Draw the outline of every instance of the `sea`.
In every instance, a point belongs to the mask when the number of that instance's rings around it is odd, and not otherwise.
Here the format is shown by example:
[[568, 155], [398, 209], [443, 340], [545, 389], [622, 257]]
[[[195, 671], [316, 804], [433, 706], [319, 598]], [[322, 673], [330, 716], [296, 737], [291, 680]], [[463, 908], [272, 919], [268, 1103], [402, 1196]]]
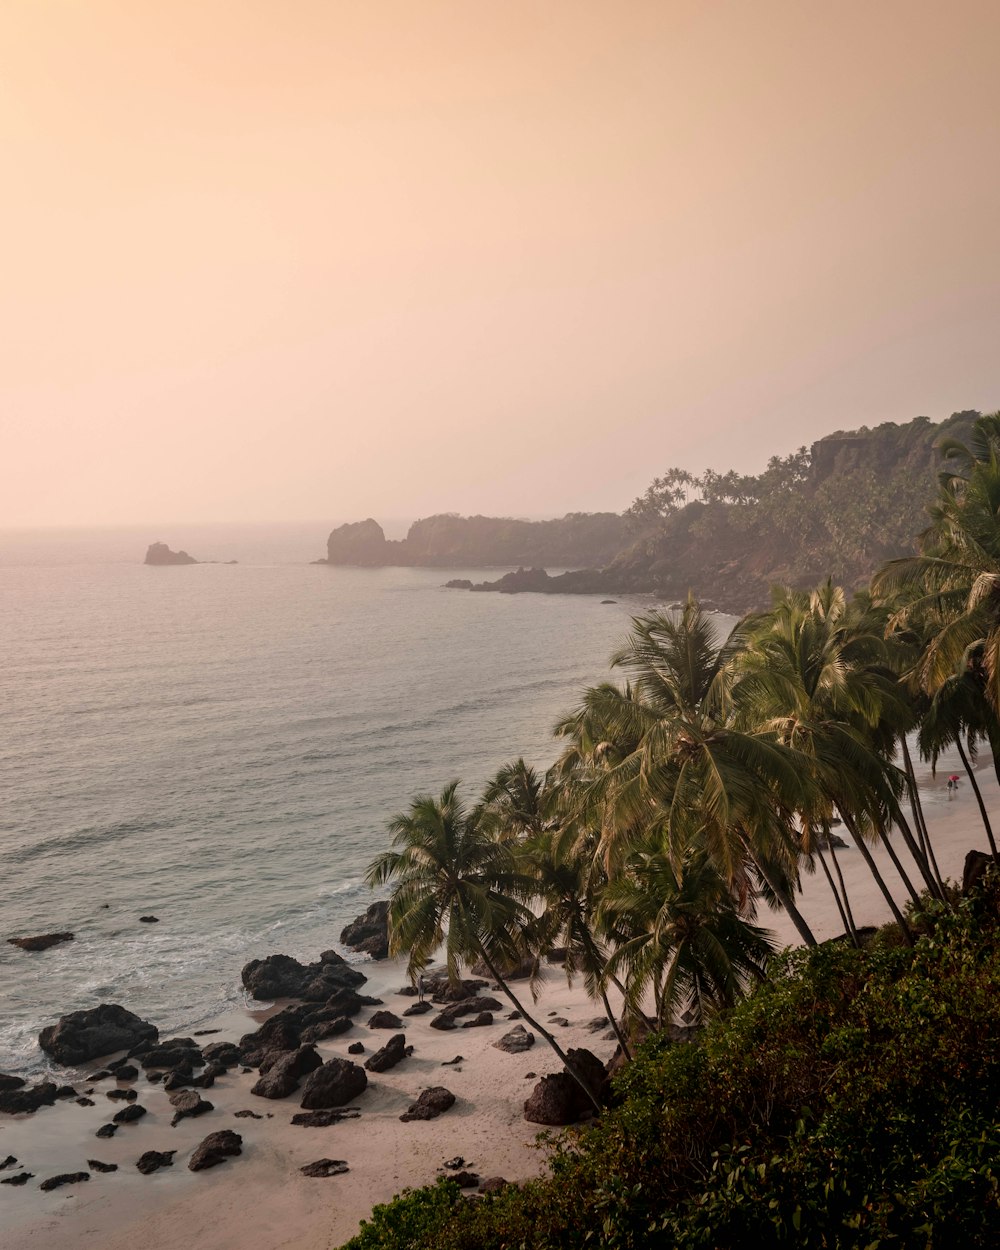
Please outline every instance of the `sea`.
[[[246, 1004], [239, 975], [246, 961], [279, 951], [307, 960], [338, 944], [340, 929], [373, 900], [363, 880], [367, 863], [388, 844], [387, 824], [418, 793], [436, 793], [457, 777], [470, 804], [496, 768], [520, 755], [543, 771], [560, 751], [551, 727], [588, 685], [608, 677], [607, 657], [651, 599], [602, 603], [598, 597], [478, 594], [443, 588], [449, 577], [492, 578], [496, 570], [391, 568], [366, 570], [311, 564], [324, 553], [327, 525], [189, 526], [0, 534], [0, 939], [68, 930], [75, 940], [33, 955], [0, 941], [0, 1071], [31, 1075], [49, 1070], [36, 1034], [64, 1013], [104, 1002], [120, 1003], [168, 1032], [188, 1032]], [[145, 546], [159, 539], [211, 563], [182, 567], [144, 567]]]

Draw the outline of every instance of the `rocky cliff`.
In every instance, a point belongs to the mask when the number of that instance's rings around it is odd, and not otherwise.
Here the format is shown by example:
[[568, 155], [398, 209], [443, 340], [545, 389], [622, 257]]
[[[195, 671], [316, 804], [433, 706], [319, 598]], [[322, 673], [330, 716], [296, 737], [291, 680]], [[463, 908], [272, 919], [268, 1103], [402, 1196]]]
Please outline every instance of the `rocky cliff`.
[[183, 550], [177, 551], [171, 550], [168, 545], [162, 542], [154, 542], [148, 547], [144, 561], [145, 565], [189, 565], [200, 562]]
[[375, 567], [391, 565], [441, 567], [486, 567], [511, 564], [587, 565], [600, 566], [609, 563], [627, 542], [626, 518], [613, 513], [575, 513], [556, 520], [538, 521], [443, 514], [414, 522], [404, 540], [388, 541], [381, 527], [372, 519], [340, 526], [329, 535], [326, 562], [330, 564]]

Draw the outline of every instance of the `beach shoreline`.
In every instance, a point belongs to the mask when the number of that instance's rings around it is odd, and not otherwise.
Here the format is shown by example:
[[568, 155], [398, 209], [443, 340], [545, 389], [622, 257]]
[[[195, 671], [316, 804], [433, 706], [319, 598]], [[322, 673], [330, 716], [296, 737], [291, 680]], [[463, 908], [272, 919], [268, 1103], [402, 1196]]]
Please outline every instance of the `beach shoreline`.
[[[525, 1054], [506, 1054], [492, 1045], [509, 1027], [507, 1002], [492, 1026], [441, 1031], [430, 1028], [431, 1014], [403, 1020], [413, 1055], [388, 1072], [371, 1076], [367, 1090], [356, 1100], [361, 1116], [326, 1128], [304, 1128], [290, 1124], [300, 1098], [269, 1100], [249, 1094], [257, 1073], [228, 1072], [203, 1094], [216, 1109], [170, 1128], [170, 1108], [164, 1091], [141, 1076], [135, 1087], [149, 1115], [105, 1141], [92, 1135], [117, 1107], [106, 1100], [107, 1081], [95, 1085], [93, 1108], [62, 1102], [28, 1116], [2, 1117], [2, 1155], [13, 1154], [37, 1178], [21, 1189], [0, 1189], [0, 1240], [15, 1249], [127, 1250], [140, 1242], [150, 1250], [331, 1250], [351, 1237], [372, 1208], [404, 1189], [434, 1182], [446, 1161], [460, 1155], [481, 1178], [529, 1179], [544, 1170], [546, 1155], [535, 1141], [541, 1127], [523, 1120], [523, 1104], [538, 1077], [559, 1070], [558, 1058], [540, 1037]], [[935, 779], [923, 768], [918, 777], [938, 858], [943, 874], [960, 881], [966, 852], [987, 846], [978, 810], [967, 785], [950, 801], [945, 788], [951, 762], [944, 756]], [[561, 967], [547, 966], [535, 1006], [523, 981], [513, 987], [540, 1021], [567, 1020], [554, 1028], [563, 1047], [584, 1046], [606, 1062], [616, 1049], [606, 1030], [587, 1027], [604, 1014], [579, 985], [568, 987]], [[858, 853], [849, 846], [839, 853], [858, 924], [880, 924], [889, 911]], [[189, 1173], [186, 1159], [205, 1134], [231, 1128], [243, 1136], [243, 1154], [206, 1173]], [[839, 916], [821, 872], [804, 880], [802, 908], [820, 941], [843, 931]], [[414, 1000], [397, 994], [407, 981], [402, 961], [361, 963], [369, 981], [362, 989], [398, 1015]], [[322, 1058], [348, 1057], [348, 1046], [359, 1039], [365, 1046], [362, 1064], [393, 1032], [367, 1028], [374, 1006], [359, 1013], [350, 1032], [317, 1044]], [[456, 1094], [455, 1106], [435, 1120], [400, 1124], [399, 1117], [423, 1089], [443, 1085]], [[46, 1176], [85, 1169], [89, 1158], [120, 1164], [117, 1172], [43, 1194], [36, 1187]], [[207, 1042], [235, 1040], [275, 1009], [232, 1011], [210, 1026], [220, 1031], [197, 1040]], [[136, 1172], [135, 1160], [148, 1149], [177, 1149], [174, 1165], [147, 1177]], [[344, 1175], [318, 1180], [301, 1175], [300, 1167], [322, 1157], [346, 1160], [350, 1170]], [[757, 921], [772, 930], [779, 945], [795, 945], [796, 936], [786, 916], [762, 910]], [[977, 774], [989, 810], [998, 811], [998, 787], [991, 769], [981, 768]], [[900, 902], [905, 894], [883, 848], [872, 851]], [[261, 1119], [233, 1117], [248, 1108]], [[465, 1056], [461, 1065], [446, 1064], [457, 1055]]]

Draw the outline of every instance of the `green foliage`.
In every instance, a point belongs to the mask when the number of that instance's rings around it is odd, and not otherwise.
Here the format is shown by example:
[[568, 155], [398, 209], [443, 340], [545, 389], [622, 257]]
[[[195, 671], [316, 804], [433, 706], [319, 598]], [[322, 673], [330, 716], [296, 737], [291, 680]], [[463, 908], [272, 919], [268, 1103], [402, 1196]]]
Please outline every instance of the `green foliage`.
[[556, 1144], [548, 1176], [474, 1204], [458, 1203], [439, 1186], [410, 1194], [377, 1211], [377, 1228], [350, 1242], [351, 1250], [542, 1250], [745, 1247], [791, 1246], [817, 1250], [962, 1246], [968, 1250], [994, 1245], [1000, 1218], [1000, 966], [995, 908], [965, 900], [955, 913], [932, 903], [926, 932], [913, 951], [878, 938], [864, 951], [839, 943], [794, 952], [753, 996], [710, 1025], [696, 1043], [676, 1045], [656, 1034], [616, 1079], [619, 1105], [592, 1128], [568, 1134]]

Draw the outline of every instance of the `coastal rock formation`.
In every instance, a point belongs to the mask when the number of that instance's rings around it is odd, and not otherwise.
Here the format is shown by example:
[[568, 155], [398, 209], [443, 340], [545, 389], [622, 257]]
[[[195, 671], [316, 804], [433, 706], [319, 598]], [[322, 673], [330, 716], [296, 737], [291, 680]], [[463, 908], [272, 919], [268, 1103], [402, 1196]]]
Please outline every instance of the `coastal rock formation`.
[[336, 951], [326, 951], [321, 954], [317, 963], [305, 965], [291, 957], [281, 954], [271, 955], [262, 960], [252, 960], [243, 968], [241, 977], [244, 988], [256, 999], [266, 1001], [284, 997], [301, 999], [310, 1002], [322, 1002], [327, 1000], [338, 990], [355, 988], [365, 983], [366, 976], [348, 963]]
[[350, 1017], [366, 1006], [376, 1005], [379, 1000], [359, 995], [353, 990], [339, 990], [325, 1004], [318, 1006], [308, 1004], [288, 1007], [266, 1021], [259, 1030], [244, 1035], [239, 1042], [240, 1062], [252, 1066], [260, 1066], [263, 1058], [269, 1051], [287, 1051], [297, 1049], [300, 1045], [345, 1032], [352, 1027]]
[[476, 1027], [492, 1026], [493, 1022], [493, 1014], [485, 1010], [469, 1020], [464, 1021], [461, 1027], [466, 1029]]
[[519, 1024], [492, 1044], [496, 1049], [513, 1054], [522, 1053], [535, 1044], [535, 1035]]
[[346, 1108], [342, 1109], [330, 1109], [297, 1113], [292, 1116], [291, 1122], [292, 1126], [315, 1127], [328, 1127], [346, 1120], [360, 1118], [360, 1113], [357, 1108]]
[[[488, 1013], [502, 1010], [502, 1004], [495, 999], [487, 996], [475, 996], [458, 1001], [443, 1009], [430, 1023], [430, 1027], [441, 1030], [449, 1030], [457, 1027], [457, 1020], [465, 1015]], [[491, 1018], [487, 1023], [493, 1023]]]
[[369, 954], [375, 960], [388, 958], [388, 901], [382, 900], [371, 904], [365, 913], [359, 916], [342, 930], [340, 937], [341, 943], [351, 949]]
[[403, 1012], [403, 1017], [415, 1017], [424, 1014], [433, 1010], [433, 1005], [429, 1002], [425, 1000], [413, 1004]]
[[74, 940], [74, 934], [69, 932], [61, 932], [42, 935], [7, 939], [8, 943], [23, 950], [31, 952], [38, 952], [46, 950], [55, 945]]
[[200, 563], [184, 550], [176, 551], [171, 550], [168, 545], [162, 542], [154, 542], [148, 547], [144, 561], [145, 565], [190, 565]]
[[455, 1102], [455, 1095], [445, 1087], [433, 1087], [423, 1090], [417, 1099], [399, 1119], [403, 1122], [408, 1122], [418, 1120], [429, 1120], [435, 1118], [452, 1107]]
[[198, 1171], [213, 1167], [226, 1161], [227, 1157], [240, 1155], [242, 1151], [242, 1137], [231, 1130], [222, 1130], [209, 1135], [197, 1146], [188, 1163], [189, 1170]]
[[115, 1114], [112, 1119], [115, 1124], [133, 1123], [145, 1116], [147, 1113], [147, 1109], [138, 1103], [131, 1103]]
[[170, 1121], [173, 1128], [183, 1119], [196, 1117], [214, 1110], [214, 1106], [211, 1102], [204, 1100], [193, 1090], [183, 1090], [170, 1094], [169, 1099], [175, 1113]]
[[270, 1099], [278, 1099], [286, 1097], [298, 1089], [301, 1078], [322, 1066], [323, 1061], [313, 1046], [304, 1046], [290, 1052], [279, 1055], [266, 1069], [251, 1090], [252, 1094]]
[[332, 531], [327, 542], [327, 563], [335, 565], [347, 565], [363, 567], [380, 567], [392, 562], [388, 553], [389, 546], [381, 526], [371, 517], [363, 521], [341, 525]]
[[350, 1171], [346, 1161], [325, 1158], [300, 1167], [300, 1171], [307, 1177], [328, 1177], [342, 1174]]
[[399, 1029], [403, 1027], [402, 1022], [395, 1014], [387, 1010], [382, 1010], [373, 1014], [368, 1023], [369, 1029]]
[[150, 1150], [143, 1153], [136, 1162], [136, 1168], [142, 1175], [149, 1175], [163, 1167], [169, 1167], [173, 1165], [173, 1156], [177, 1153], [175, 1150], [163, 1151]]
[[342, 1107], [351, 1102], [367, 1088], [368, 1078], [363, 1068], [346, 1059], [335, 1058], [328, 1061], [310, 1074], [304, 1086], [301, 1107], [305, 1110], [317, 1110]]
[[395, 1066], [405, 1058], [407, 1052], [405, 1034], [397, 1033], [391, 1037], [385, 1045], [368, 1059], [364, 1066], [369, 1072], [380, 1073], [387, 1071]]
[[[530, 1122], [553, 1126], [569, 1124], [593, 1112], [593, 1106], [577, 1082], [565, 1070], [542, 1078], [537, 1084], [524, 1105], [524, 1118]], [[587, 1083], [599, 1101], [605, 1102], [607, 1094], [608, 1078], [603, 1064], [591, 1051], [580, 1048], [567, 1051], [568, 1060]]]
[[106, 1163], [95, 1159], [91, 1159], [87, 1161], [89, 1169], [101, 1173], [111, 1173], [119, 1170], [119, 1165]]
[[26, 1083], [24, 1078], [17, 1076], [8, 1074], [0, 1073], [0, 1093], [22, 1088]]
[[194, 1067], [203, 1065], [204, 1061], [200, 1049], [192, 1038], [173, 1038], [144, 1051], [140, 1058], [141, 1067], [145, 1070], [163, 1069], [188, 1076], [192, 1074]]
[[60, 1018], [57, 1023], [42, 1030], [38, 1038], [40, 1047], [57, 1062], [67, 1065], [77, 1066], [97, 1057], [119, 1050], [133, 1048], [140, 1042], [156, 1042], [159, 1029], [117, 1004], [102, 1004], [95, 1008], [73, 1012]]
[[0, 1112], [11, 1114], [33, 1112], [43, 1106], [53, 1105], [58, 1095], [58, 1087], [52, 1082], [43, 1082], [31, 1088], [19, 1087], [0, 1092]]
[[40, 1183], [39, 1189], [45, 1193], [67, 1184], [74, 1184], [89, 1181], [90, 1177], [89, 1171], [72, 1173], [61, 1174], [48, 1178]]

